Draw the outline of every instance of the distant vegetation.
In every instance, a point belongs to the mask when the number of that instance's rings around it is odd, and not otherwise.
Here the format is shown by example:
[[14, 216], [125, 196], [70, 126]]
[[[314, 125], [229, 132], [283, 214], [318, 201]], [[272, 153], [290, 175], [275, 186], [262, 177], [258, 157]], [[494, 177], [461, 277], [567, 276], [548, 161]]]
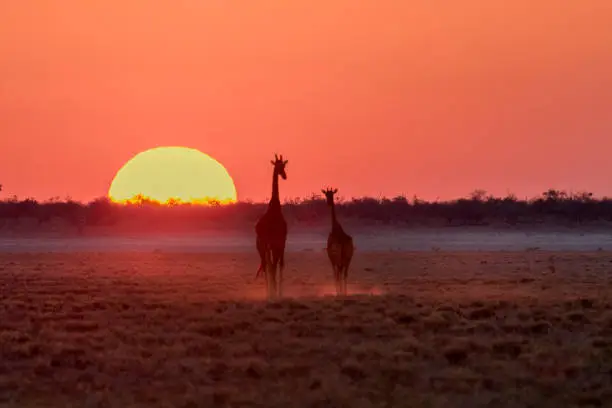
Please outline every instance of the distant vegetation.
[[[556, 190], [548, 190], [540, 196], [527, 200], [519, 200], [516, 196], [494, 197], [481, 190], [476, 190], [467, 197], [454, 200], [429, 202], [415, 197], [376, 198], [365, 197], [337, 202], [337, 211], [347, 224], [384, 224], [398, 226], [413, 226], [505, 225], [509, 226], [532, 225], [604, 225], [612, 221], [612, 198], [597, 198], [591, 193], [571, 194]], [[86, 204], [73, 201], [56, 199], [43, 202], [38, 202], [32, 199], [20, 200], [14, 197], [0, 201], [0, 228], [7, 229], [28, 225], [32, 228], [45, 228], [49, 225], [68, 224], [82, 232], [89, 227], [109, 227], [142, 230], [181, 230], [207, 228], [250, 228], [265, 210], [267, 203], [240, 202], [228, 205], [194, 205], [177, 203], [173, 205], [165, 206], [145, 200], [140, 202], [123, 205], [111, 203], [105, 197]], [[314, 195], [308, 198], [289, 200], [284, 203], [284, 212], [289, 224], [320, 225], [329, 221], [329, 210], [322, 196]]]

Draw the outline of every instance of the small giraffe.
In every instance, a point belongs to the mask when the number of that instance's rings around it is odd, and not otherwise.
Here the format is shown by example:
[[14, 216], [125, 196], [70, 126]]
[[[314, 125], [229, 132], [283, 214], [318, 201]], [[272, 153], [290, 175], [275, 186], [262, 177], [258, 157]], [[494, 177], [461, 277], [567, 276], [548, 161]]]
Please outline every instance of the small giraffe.
[[348, 269], [350, 265], [354, 251], [353, 238], [345, 232], [337, 220], [335, 210], [334, 195], [339, 190], [335, 189], [328, 189], [322, 191], [326, 198], [327, 202], [331, 209], [332, 228], [327, 241], [327, 253], [332, 265], [334, 272], [334, 276], [337, 295], [347, 295], [347, 281]]
[[[286, 180], [285, 167], [288, 161], [283, 159], [282, 154], [279, 158], [276, 154], [274, 160], [270, 162], [274, 165], [272, 188], [272, 195], [266, 212], [256, 224], [256, 245], [260, 258], [260, 265], [256, 275], [256, 279], [263, 271], [266, 281], [268, 299], [272, 299], [278, 297], [282, 297], [282, 286], [284, 263], [284, 256], [287, 233], [287, 224], [282, 213], [279, 196], [278, 179], [279, 176]], [[277, 266], [278, 268], [278, 283], [277, 280]]]

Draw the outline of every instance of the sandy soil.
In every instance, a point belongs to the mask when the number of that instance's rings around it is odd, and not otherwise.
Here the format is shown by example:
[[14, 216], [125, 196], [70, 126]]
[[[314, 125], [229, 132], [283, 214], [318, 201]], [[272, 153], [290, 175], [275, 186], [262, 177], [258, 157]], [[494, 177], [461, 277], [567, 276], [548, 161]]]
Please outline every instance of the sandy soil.
[[612, 252], [573, 253], [521, 252], [454, 253], [439, 251], [435, 252], [358, 252], [351, 274], [350, 297], [336, 300], [332, 295], [331, 270], [321, 252], [289, 253], [286, 277], [286, 299], [272, 303], [264, 302], [263, 282], [253, 282], [258, 259], [251, 253], [170, 253], [0, 254], [0, 406], [17, 407], [76, 406], [208, 407], [221, 406], [302, 407], [538, 407], [612, 406]]

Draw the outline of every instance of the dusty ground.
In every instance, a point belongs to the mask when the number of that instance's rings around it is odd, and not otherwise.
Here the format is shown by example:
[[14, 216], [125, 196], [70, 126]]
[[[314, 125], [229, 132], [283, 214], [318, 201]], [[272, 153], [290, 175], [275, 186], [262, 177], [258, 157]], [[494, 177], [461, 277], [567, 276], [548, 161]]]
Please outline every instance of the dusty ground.
[[528, 407], [612, 406], [612, 253], [546, 253], [542, 252], [452, 253], [436, 251], [428, 253], [358, 253], [351, 275], [351, 297], [342, 300], [331, 297], [331, 272], [322, 252], [289, 253], [286, 286], [287, 299], [276, 303], [263, 302], [263, 282], [253, 282], [257, 261], [252, 254], [166, 254], [162, 253], [118, 254], [0, 254], [0, 406], [17, 407], [73, 406], [166, 407], [260, 406], [265, 407]]

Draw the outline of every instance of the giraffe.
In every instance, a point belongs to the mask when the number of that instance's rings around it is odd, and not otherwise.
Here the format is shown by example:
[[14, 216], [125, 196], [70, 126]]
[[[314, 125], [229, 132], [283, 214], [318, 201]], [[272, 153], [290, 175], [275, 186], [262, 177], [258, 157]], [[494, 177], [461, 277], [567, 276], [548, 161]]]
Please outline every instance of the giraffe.
[[345, 232], [337, 220], [335, 210], [334, 195], [338, 190], [329, 188], [322, 191], [326, 198], [327, 203], [330, 207], [331, 211], [332, 228], [327, 241], [327, 253], [332, 265], [334, 272], [334, 276], [337, 295], [347, 295], [347, 281], [348, 269], [350, 265], [354, 251], [353, 238]]
[[[282, 284], [284, 264], [284, 255], [287, 233], [287, 225], [282, 213], [279, 196], [278, 179], [279, 176], [286, 180], [285, 167], [288, 161], [283, 159], [282, 154], [279, 158], [276, 154], [274, 160], [270, 162], [274, 165], [272, 188], [272, 195], [266, 212], [256, 224], [256, 245], [260, 258], [260, 265], [256, 275], [256, 278], [263, 272], [266, 282], [268, 299], [282, 297]], [[277, 266], [278, 268], [278, 283], [277, 280]]]

